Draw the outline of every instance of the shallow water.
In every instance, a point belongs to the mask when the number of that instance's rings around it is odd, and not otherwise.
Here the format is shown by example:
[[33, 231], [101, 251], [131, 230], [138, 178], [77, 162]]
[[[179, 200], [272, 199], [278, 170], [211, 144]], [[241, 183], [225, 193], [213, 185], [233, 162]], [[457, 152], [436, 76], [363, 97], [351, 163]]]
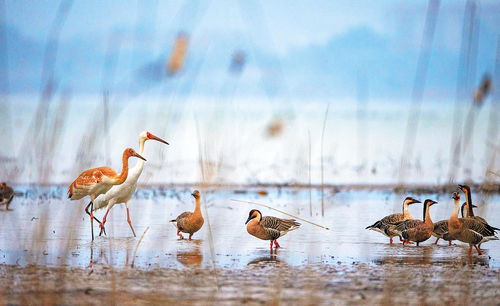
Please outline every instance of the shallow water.
[[[0, 264], [33, 264], [54, 266], [67, 265], [77, 267], [88, 267], [90, 262], [121, 267], [132, 265], [143, 268], [156, 267], [174, 268], [197, 267], [238, 269], [251, 265], [259, 265], [278, 262], [285, 265], [300, 266], [311, 264], [366, 263], [372, 265], [392, 263], [407, 265], [446, 265], [479, 264], [494, 268], [500, 267], [500, 241], [492, 241], [482, 245], [486, 255], [468, 257], [466, 245], [459, 242], [450, 247], [443, 241], [434, 246], [435, 237], [431, 238], [419, 246], [404, 246], [398, 241], [390, 246], [386, 237], [364, 228], [387, 214], [400, 211], [402, 201], [406, 195], [382, 191], [347, 191], [335, 192], [330, 189], [325, 190], [325, 216], [321, 217], [321, 194], [319, 190], [312, 190], [312, 217], [310, 213], [309, 189], [293, 189], [267, 188], [268, 195], [258, 195], [258, 189], [209, 191], [203, 194], [202, 210], [205, 216], [205, 226], [190, 240], [178, 240], [175, 227], [167, 222], [184, 211], [193, 209], [194, 204], [187, 188], [149, 191], [141, 190], [130, 206], [131, 216], [137, 237], [133, 237], [126, 221], [125, 206], [117, 205], [112, 209], [106, 225], [107, 236], [98, 237], [98, 224], [94, 223], [95, 242], [91, 242], [89, 220], [83, 210], [86, 203], [82, 201], [70, 201], [62, 198], [60, 189], [55, 188], [43, 193], [26, 193], [26, 197], [17, 197], [11, 206], [13, 211], [0, 211]], [[299, 229], [291, 232], [279, 240], [282, 247], [275, 253], [270, 253], [268, 241], [262, 241], [247, 234], [245, 224], [250, 209], [257, 208], [265, 215], [284, 216], [277, 212], [253, 205], [230, 200], [235, 199], [269, 204], [279, 209], [331, 228], [327, 231], [304, 222]], [[491, 224], [498, 227], [500, 223], [500, 215], [493, 212], [500, 203], [500, 195], [481, 198], [476, 195], [475, 202], [479, 207], [475, 214], [486, 217]], [[431, 215], [434, 221], [445, 219], [451, 212], [453, 204], [448, 194], [423, 194], [414, 196], [421, 200], [428, 198], [436, 199], [440, 203], [431, 208]], [[410, 208], [414, 218], [421, 218], [422, 210], [421, 203]], [[134, 252], [142, 234], [147, 230], [134, 258]], [[96, 216], [101, 220], [104, 210], [96, 211]]]

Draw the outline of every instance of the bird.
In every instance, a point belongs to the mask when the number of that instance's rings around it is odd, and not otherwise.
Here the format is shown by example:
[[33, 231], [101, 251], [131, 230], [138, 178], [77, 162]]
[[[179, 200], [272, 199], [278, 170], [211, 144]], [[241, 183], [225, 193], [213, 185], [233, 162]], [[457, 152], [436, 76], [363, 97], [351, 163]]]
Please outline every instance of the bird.
[[1, 183], [0, 184], [0, 206], [6, 205], [6, 210], [9, 210], [10, 203], [12, 202], [14, 196], [14, 192], [13, 188], [9, 186], [4, 182], [3, 182]]
[[[448, 241], [450, 247], [452, 241], [455, 240], [449, 233], [448, 228], [448, 219], [445, 220], [442, 220], [434, 223], [434, 227], [432, 235], [437, 238], [434, 244], [438, 243], [439, 239], [444, 239], [442, 240]], [[462, 218], [466, 216], [463, 210], [467, 207], [465, 201], [461, 206], [461, 212]], [[478, 206], [472, 205], [473, 207], [477, 207]]]
[[452, 196], [454, 200], [454, 209], [448, 222], [448, 228], [449, 232], [455, 239], [469, 244], [469, 255], [472, 255], [472, 247], [474, 246], [480, 256], [484, 253], [481, 250], [478, 246], [483, 243], [492, 240], [496, 240], [500, 239], [495, 234], [495, 229], [486, 223], [476, 219], [468, 217], [464, 218], [458, 218], [458, 211], [460, 207], [460, 195], [458, 192], [454, 192]]
[[416, 243], [419, 247], [419, 243], [427, 240], [431, 237], [434, 228], [432, 220], [430, 216], [430, 206], [437, 204], [437, 202], [427, 198], [424, 202], [423, 211], [423, 220], [412, 219], [403, 221], [396, 225], [394, 230], [403, 240], [403, 245], [411, 241]]
[[189, 240], [191, 240], [194, 233], [200, 230], [204, 224], [204, 220], [201, 212], [200, 203], [200, 193], [198, 190], [194, 190], [192, 194], [195, 200], [195, 210], [192, 212], [184, 212], [177, 217], [177, 218], [169, 221], [175, 225], [177, 229], [177, 235], [181, 239], [185, 239], [181, 233], [189, 233]]
[[[133, 168], [129, 170], [129, 173], [124, 183], [112, 187], [109, 191], [104, 194], [99, 196], [94, 202], [94, 210], [98, 210], [107, 207], [107, 209], [102, 221], [102, 227], [99, 235], [101, 236], [105, 231], [104, 227], [110, 210], [115, 204], [126, 203], [127, 221], [135, 238], [136, 236], [134, 229], [131, 222], [129, 211], [129, 204], [131, 199], [137, 188], [137, 182], [144, 168], [144, 160], [139, 160], [137, 164]], [[144, 146], [146, 141], [151, 140], [155, 140], [168, 145], [168, 142], [146, 131], [139, 134], [139, 154], [144, 156]]]
[[399, 236], [393, 231], [396, 224], [402, 221], [408, 220], [413, 218], [408, 208], [409, 205], [417, 203], [421, 203], [420, 201], [415, 199], [411, 197], [407, 197], [403, 202], [403, 213], [397, 213], [389, 215], [385, 217], [371, 225], [365, 228], [366, 229], [377, 231], [390, 238], [390, 244], [394, 243], [392, 237]]
[[[458, 184], [458, 189], [463, 192], [466, 198], [466, 207], [465, 211], [466, 213], [466, 217], [472, 218], [485, 223], [488, 224], [488, 222], [483, 218], [479, 216], [475, 216], [473, 211], [473, 207], [478, 207], [472, 204], [472, 199], [470, 187], [467, 185], [462, 185]], [[500, 230], [500, 229], [496, 228], [494, 229], [496, 230]]]
[[[111, 189], [113, 185], [118, 185], [123, 183], [126, 179], [128, 175], [128, 158], [134, 156], [146, 161], [146, 159], [137, 153], [131, 148], [127, 148], [123, 151], [122, 160], [122, 170], [120, 174], [117, 173], [112, 169], [108, 167], [102, 167], [90, 169], [83, 172], [71, 183], [68, 189], [68, 198], [71, 200], [79, 200], [86, 196], [90, 196], [90, 201], [84, 211], [90, 216], [91, 226], [92, 240], [94, 240], [93, 225], [94, 218], [100, 225], [103, 229], [102, 223], [93, 215], [93, 202], [100, 194], [104, 194]], [[91, 207], [91, 212], [87, 211], [89, 207]]]
[[298, 229], [301, 225], [294, 219], [283, 219], [271, 216], [265, 216], [263, 217], [260, 211], [253, 208], [249, 213], [249, 217], [245, 223], [246, 227], [248, 233], [253, 236], [263, 240], [270, 240], [270, 248], [272, 252], [273, 242], [276, 248], [280, 247], [279, 242], [278, 244], [277, 239], [283, 236], [290, 231]]

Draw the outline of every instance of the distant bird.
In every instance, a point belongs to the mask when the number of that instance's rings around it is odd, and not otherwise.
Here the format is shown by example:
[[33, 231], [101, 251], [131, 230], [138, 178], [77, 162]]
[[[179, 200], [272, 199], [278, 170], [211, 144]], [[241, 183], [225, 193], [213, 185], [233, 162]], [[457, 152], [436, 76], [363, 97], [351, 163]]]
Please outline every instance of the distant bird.
[[[437, 238], [434, 244], [438, 243], [439, 239], [444, 239], [442, 240], [448, 241], [450, 247], [451, 245], [453, 240], [456, 240], [449, 234], [448, 225], [448, 219], [444, 220], [442, 220], [434, 223], [434, 227], [432, 235]], [[466, 203], [463, 203], [461, 207], [461, 215], [463, 219], [466, 215], [467, 214], [463, 211], [466, 207]], [[478, 206], [472, 205], [473, 207], [477, 207]]]
[[365, 228], [367, 229], [379, 232], [386, 236], [390, 238], [390, 244], [392, 244], [393, 240], [392, 238], [399, 235], [394, 231], [395, 226], [400, 222], [411, 219], [413, 219], [410, 212], [408, 208], [409, 205], [417, 203], [421, 203], [420, 201], [415, 199], [411, 197], [407, 197], [403, 202], [403, 213], [398, 213], [392, 214], [385, 217], [371, 225]]
[[265, 240], [270, 240], [270, 245], [271, 251], [273, 246], [273, 241], [276, 248], [280, 247], [279, 242], [278, 244], [277, 239], [283, 236], [290, 231], [294, 230], [299, 228], [301, 224], [297, 222], [293, 219], [283, 219], [275, 217], [269, 216], [263, 216], [259, 210], [254, 209], [249, 212], [249, 216], [245, 224], [247, 225], [247, 232], [251, 235], [260, 239]]
[[[104, 226], [106, 222], [109, 211], [115, 204], [126, 203], [127, 221], [135, 238], [136, 235], [131, 222], [129, 211], [129, 204], [132, 197], [136, 190], [138, 180], [144, 168], [144, 160], [139, 160], [137, 164], [131, 169], [124, 183], [114, 186], [107, 192], [97, 198], [94, 202], [94, 209], [98, 210], [107, 206], [107, 209], [102, 221], [102, 225], [100, 235], [105, 231]], [[155, 140], [168, 145], [168, 142], [144, 130], [139, 136], [139, 141], [140, 155], [144, 155], [144, 145], [147, 140]]]
[[[118, 185], [123, 183], [126, 179], [128, 175], [128, 159], [133, 156], [145, 160], [142, 156], [137, 153], [131, 148], [128, 148], [124, 150], [122, 157], [122, 170], [120, 174], [117, 173], [112, 169], [108, 167], [102, 167], [90, 169], [82, 172], [68, 188], [68, 198], [72, 200], [79, 200], [86, 196], [90, 196], [90, 202], [85, 209], [86, 213], [90, 216], [91, 224], [92, 240], [94, 240], [93, 227], [93, 220], [95, 219], [99, 224], [102, 229], [103, 227], [102, 223], [93, 215], [93, 202], [100, 194], [104, 194], [111, 189], [113, 185]], [[89, 207], [91, 207], [91, 212], [87, 211]]]
[[449, 232], [455, 239], [469, 244], [469, 255], [471, 255], [473, 245], [480, 256], [483, 254], [478, 246], [483, 243], [492, 240], [498, 240], [499, 238], [495, 236], [495, 229], [487, 224], [476, 219], [467, 217], [468, 218], [458, 218], [458, 211], [460, 208], [460, 195], [458, 192], [454, 192], [452, 197], [454, 200], [454, 209], [450, 217], [448, 225]]
[[415, 242], [418, 247], [419, 243], [428, 240], [432, 235], [434, 227], [432, 220], [430, 216], [430, 206], [437, 204], [437, 202], [429, 199], [424, 200], [423, 215], [423, 221], [414, 219], [408, 220], [403, 221], [397, 225], [394, 230], [403, 240], [403, 244], [410, 242]]
[[195, 199], [195, 208], [193, 212], [185, 212], [180, 214], [176, 219], [169, 221], [175, 225], [177, 229], [177, 234], [181, 239], [185, 239], [180, 232], [189, 234], [190, 241], [193, 235], [193, 234], [201, 229], [204, 223], [204, 220], [201, 212], [200, 201], [200, 193], [197, 189], [193, 191], [192, 195]]
[[12, 202], [14, 195], [14, 190], [4, 182], [3, 182], [1, 183], [0, 184], [0, 206], [6, 205], [6, 210], [9, 210], [10, 203]]

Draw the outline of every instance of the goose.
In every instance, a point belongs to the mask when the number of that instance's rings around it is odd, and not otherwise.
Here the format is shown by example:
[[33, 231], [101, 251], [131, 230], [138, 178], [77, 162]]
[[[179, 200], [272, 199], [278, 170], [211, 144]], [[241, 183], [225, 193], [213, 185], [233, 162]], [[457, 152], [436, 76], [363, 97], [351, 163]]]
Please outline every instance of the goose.
[[433, 223], [430, 216], [430, 206], [437, 204], [437, 202], [427, 198], [424, 202], [423, 213], [423, 221], [414, 219], [405, 220], [396, 225], [394, 230], [403, 240], [403, 245], [411, 241], [415, 242], [418, 247], [419, 243], [427, 240], [431, 237], [434, 228]]
[[277, 239], [283, 236], [289, 232], [297, 229], [302, 225], [293, 219], [283, 219], [271, 216], [262, 216], [261, 212], [257, 209], [253, 209], [249, 212], [249, 216], [246, 222], [245, 221], [247, 231], [250, 235], [263, 240], [270, 240], [270, 247], [271, 252], [274, 244], [276, 248], [280, 247], [279, 242], [278, 244]]
[[1, 183], [0, 184], [0, 206], [6, 205], [6, 210], [9, 210], [10, 203], [12, 202], [14, 196], [14, 192], [13, 188], [9, 186], [4, 182], [3, 182]]
[[[453, 240], [455, 240], [450, 234], [449, 236], [448, 225], [448, 219], [444, 220], [442, 220], [435, 223], [434, 222], [434, 227], [432, 235], [437, 238], [434, 244], [438, 243], [439, 239], [444, 239], [442, 240], [448, 241], [450, 247], [451, 245]], [[466, 212], [465, 214], [464, 210], [466, 207], [466, 203], [464, 202], [461, 207], [461, 212], [462, 218], [466, 216]], [[478, 206], [472, 205], [472, 207], [476, 207]]]
[[169, 221], [175, 225], [177, 229], [177, 235], [181, 239], [185, 239], [181, 233], [189, 233], [189, 240], [191, 240], [194, 233], [200, 230], [204, 223], [204, 220], [201, 212], [200, 203], [200, 192], [197, 190], [193, 190], [195, 191], [191, 194], [195, 199], [195, 210], [192, 212], [185, 212], [180, 214], [176, 219]]
[[454, 209], [450, 217], [448, 224], [449, 234], [453, 236], [455, 239], [469, 244], [469, 255], [472, 255], [472, 247], [474, 246], [480, 256], [483, 253], [478, 245], [491, 240], [496, 240], [500, 239], [495, 234], [495, 229], [487, 224], [477, 219], [468, 217], [466, 218], [458, 218], [458, 211], [460, 207], [460, 195], [458, 192], [454, 192], [452, 197], [454, 200]]
[[413, 219], [410, 212], [408, 208], [409, 205], [417, 203], [421, 203], [420, 201], [415, 199], [411, 197], [407, 197], [403, 202], [403, 213], [398, 213], [392, 214], [385, 217], [371, 225], [365, 228], [367, 229], [382, 233], [384, 235], [390, 238], [390, 244], [394, 243], [392, 237], [398, 236], [398, 234], [393, 231], [396, 224], [409, 219]]

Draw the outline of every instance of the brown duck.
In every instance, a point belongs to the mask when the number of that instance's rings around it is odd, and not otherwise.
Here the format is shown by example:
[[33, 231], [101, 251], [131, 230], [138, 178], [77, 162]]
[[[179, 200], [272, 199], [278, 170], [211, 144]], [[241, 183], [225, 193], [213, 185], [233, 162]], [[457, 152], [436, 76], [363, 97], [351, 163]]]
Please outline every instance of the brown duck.
[[419, 243], [428, 240], [432, 235], [434, 227], [430, 215], [430, 207], [438, 202], [428, 199], [424, 200], [423, 217], [423, 221], [414, 219], [407, 220], [402, 222], [397, 225], [394, 231], [404, 240], [402, 244], [408, 243], [411, 241], [415, 242], [418, 247]]
[[201, 212], [200, 203], [200, 193], [197, 189], [191, 194], [195, 199], [195, 210], [192, 212], [185, 212], [181, 214], [175, 219], [170, 221], [177, 227], [177, 234], [181, 239], [185, 239], [180, 232], [189, 234], [189, 239], [191, 239], [194, 233], [201, 229], [204, 223], [204, 220]]
[[455, 239], [469, 244], [469, 255], [471, 255], [473, 245], [480, 256], [483, 254], [478, 245], [479, 245], [490, 240], [498, 240], [499, 238], [495, 236], [495, 228], [494, 228], [478, 219], [468, 217], [466, 218], [458, 218], [458, 211], [460, 207], [460, 195], [458, 192], [454, 192], [452, 197], [454, 200], [454, 209], [448, 222], [449, 234], [453, 236]]
[[247, 225], [247, 232], [251, 235], [260, 239], [265, 240], [270, 240], [270, 245], [271, 251], [273, 246], [273, 241], [276, 248], [280, 247], [279, 242], [278, 244], [277, 239], [283, 236], [290, 231], [294, 230], [300, 227], [301, 224], [297, 222], [293, 219], [281, 219], [276, 217], [268, 216], [263, 216], [259, 210], [254, 209], [249, 212], [249, 216], [245, 224]]
[[12, 202], [14, 195], [14, 190], [4, 182], [3, 182], [1, 183], [0, 184], [0, 206], [6, 205], [6, 210], [9, 210], [10, 203]]

